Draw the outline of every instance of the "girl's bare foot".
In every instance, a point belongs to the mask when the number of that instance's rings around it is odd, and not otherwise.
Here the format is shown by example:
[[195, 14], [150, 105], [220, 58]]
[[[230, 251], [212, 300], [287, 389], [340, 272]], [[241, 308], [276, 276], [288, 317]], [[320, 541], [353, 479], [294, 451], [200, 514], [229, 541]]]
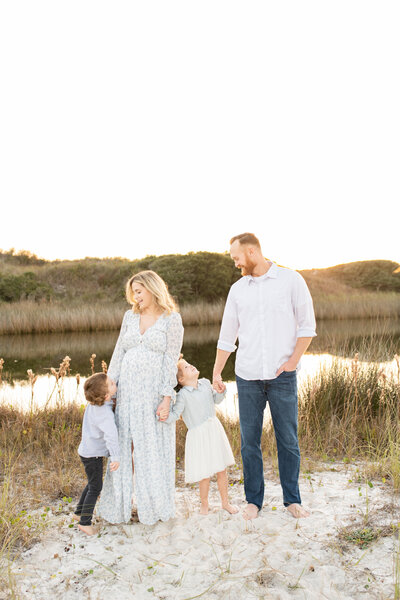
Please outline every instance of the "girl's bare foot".
[[226, 503], [228, 504], [223, 504], [222, 507], [225, 510], [230, 514], [235, 514], [239, 512], [239, 508], [237, 506]]
[[98, 528], [95, 527], [91, 525], [86, 526], [79, 524], [78, 523], [78, 528], [83, 532], [89, 536], [90, 536], [94, 535], [98, 533]]
[[74, 513], [72, 516], [73, 520], [78, 521], [80, 521], [80, 516]]
[[258, 515], [259, 510], [257, 506], [253, 504], [249, 503], [246, 507], [243, 512], [243, 518], [246, 520], [251, 520], [257, 517]]
[[207, 515], [209, 507], [208, 508], [208, 503], [201, 503], [200, 512], [201, 515]]

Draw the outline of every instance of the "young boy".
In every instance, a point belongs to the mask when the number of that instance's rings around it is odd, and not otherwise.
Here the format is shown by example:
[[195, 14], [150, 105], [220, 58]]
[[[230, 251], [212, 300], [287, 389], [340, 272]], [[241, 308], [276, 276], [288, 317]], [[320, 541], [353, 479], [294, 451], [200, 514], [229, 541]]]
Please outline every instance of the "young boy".
[[102, 489], [103, 479], [103, 457], [110, 456], [110, 471], [116, 471], [119, 466], [119, 453], [118, 434], [114, 419], [113, 406], [111, 399], [116, 393], [116, 384], [104, 373], [95, 373], [86, 380], [84, 386], [84, 391], [86, 399], [89, 403], [85, 410], [82, 427], [82, 439], [78, 449], [81, 460], [84, 466], [88, 481], [75, 510], [74, 519], [79, 521], [78, 525], [79, 529], [88, 535], [93, 535], [97, 533], [96, 528], [92, 526], [92, 518], [95, 505]]

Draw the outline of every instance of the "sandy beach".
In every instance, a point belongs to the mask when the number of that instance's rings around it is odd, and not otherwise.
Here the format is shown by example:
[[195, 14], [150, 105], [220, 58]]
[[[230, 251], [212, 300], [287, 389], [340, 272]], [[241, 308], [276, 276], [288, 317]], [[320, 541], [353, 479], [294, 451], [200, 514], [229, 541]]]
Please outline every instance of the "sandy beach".
[[[394, 598], [396, 555], [399, 562], [399, 541], [391, 527], [400, 521], [399, 501], [387, 483], [377, 482], [368, 485], [355, 465], [323, 464], [321, 470], [301, 477], [302, 504], [312, 512], [309, 519], [295, 520], [281, 504], [281, 489], [276, 476], [269, 468], [266, 472], [266, 493], [264, 507], [258, 518], [247, 523], [240, 514], [232, 516], [220, 509], [216, 485], [213, 481], [210, 492], [211, 510], [208, 516], [198, 515], [198, 492], [196, 486], [176, 487], [176, 518], [150, 526], [141, 525], [134, 519], [131, 524], [114, 526], [99, 520], [100, 530], [98, 535], [89, 538], [78, 530], [72, 519], [73, 503], [66, 503], [61, 512], [54, 507], [49, 516], [54, 525], [47, 530], [40, 542], [24, 553], [13, 566], [20, 598], [46, 600], [56, 598], [101, 600], [113, 596], [121, 600], [135, 599], [186, 600], [197, 598], [243, 600], [259, 598], [352, 600], [369, 598], [384, 599]], [[368, 520], [381, 535], [366, 548], [360, 548], [343, 538], [343, 527], [362, 529]], [[243, 487], [238, 469], [232, 468], [230, 472], [230, 500], [241, 508], [245, 507]]]

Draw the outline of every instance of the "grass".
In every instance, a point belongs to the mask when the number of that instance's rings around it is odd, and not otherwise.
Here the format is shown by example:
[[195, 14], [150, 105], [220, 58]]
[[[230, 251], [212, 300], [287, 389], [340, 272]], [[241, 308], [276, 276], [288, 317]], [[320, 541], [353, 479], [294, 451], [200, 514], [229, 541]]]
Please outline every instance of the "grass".
[[[0, 585], [11, 587], [9, 560], [37, 539], [46, 523], [46, 511], [43, 507], [77, 498], [85, 482], [77, 451], [80, 439], [83, 407], [66, 396], [63, 387], [69, 363], [65, 358], [64, 368], [59, 375], [54, 395], [55, 404], [39, 408], [33, 403], [29, 410], [23, 411], [4, 403], [0, 405], [0, 467], [2, 491], [0, 498]], [[352, 361], [335, 360], [330, 368], [323, 367], [301, 387], [299, 395], [299, 439], [303, 457], [307, 465], [319, 460], [367, 461], [368, 477], [378, 477], [390, 483], [396, 491], [400, 490], [400, 359], [396, 357], [396, 370], [390, 375], [375, 363], [362, 363], [357, 354]], [[238, 421], [221, 415], [220, 419], [230, 440], [233, 452], [240, 466], [240, 430]], [[276, 470], [276, 446], [272, 425], [266, 424], [262, 439], [262, 450], [266, 459], [271, 460]], [[182, 420], [177, 423], [176, 445], [177, 463], [183, 463], [186, 428]], [[352, 532], [355, 538], [366, 543], [373, 533], [368, 530], [368, 523], [362, 523], [361, 532]], [[30, 373], [28, 383], [35, 398], [35, 375]], [[76, 386], [83, 385], [77, 378]], [[372, 346], [370, 352], [376, 352]]]
[[[77, 304], [62, 302], [36, 302], [27, 300], [18, 302], [0, 304], [0, 334], [41, 333], [83, 331], [102, 331], [119, 329], [124, 311], [130, 307], [122, 302], [112, 303], [108, 301], [94, 303], [84, 302]], [[314, 293], [314, 306], [317, 320], [330, 320], [392, 318], [400, 318], [400, 294], [392, 292], [353, 292], [349, 294], [326, 294], [319, 292]], [[220, 324], [222, 318], [225, 302], [221, 300], [213, 302], [201, 301], [183, 304], [180, 309], [184, 326]]]
[[350, 363], [336, 359], [330, 367], [322, 367], [317, 376], [309, 380], [302, 390], [299, 413], [299, 435], [303, 450], [322, 455], [334, 455], [350, 459], [362, 457], [376, 465], [377, 474], [384, 476], [388, 472], [396, 490], [400, 489], [400, 474], [399, 470], [400, 448], [399, 440], [400, 428], [400, 375], [399, 358], [396, 356], [397, 373], [388, 374], [377, 363], [360, 363], [357, 354]]

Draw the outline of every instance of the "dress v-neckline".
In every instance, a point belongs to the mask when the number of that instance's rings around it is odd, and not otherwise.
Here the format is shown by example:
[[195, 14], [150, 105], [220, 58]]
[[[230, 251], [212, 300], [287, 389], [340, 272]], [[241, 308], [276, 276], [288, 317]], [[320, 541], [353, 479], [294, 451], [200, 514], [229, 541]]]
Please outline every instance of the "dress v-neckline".
[[138, 318], [138, 328], [140, 337], [143, 337], [149, 329], [150, 329], [155, 326], [158, 321], [164, 316], [164, 313], [162, 313], [154, 322], [153, 324], [148, 327], [147, 328], [143, 333], [141, 333], [140, 324], [140, 319], [141, 315], [139, 313]]

